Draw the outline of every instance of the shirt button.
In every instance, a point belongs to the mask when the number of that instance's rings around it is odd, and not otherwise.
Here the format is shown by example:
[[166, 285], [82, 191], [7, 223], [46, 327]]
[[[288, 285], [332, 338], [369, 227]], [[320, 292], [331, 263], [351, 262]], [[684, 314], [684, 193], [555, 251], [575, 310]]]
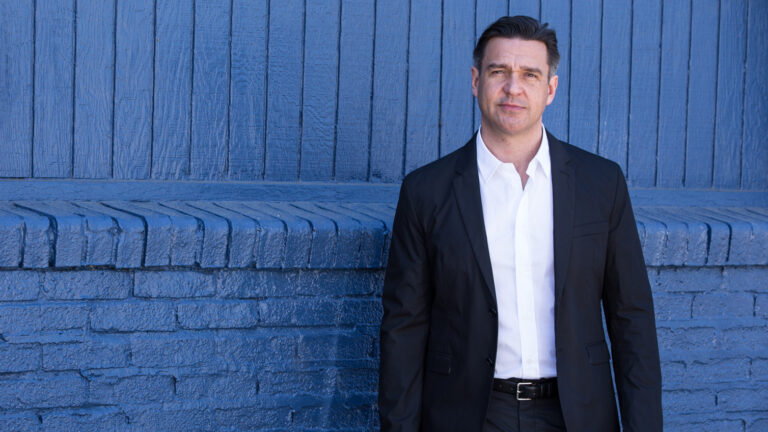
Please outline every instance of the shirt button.
[[496, 316], [497, 314], [497, 310], [494, 308], [490, 308], [489, 310], [489, 314], [493, 316]]
[[493, 366], [494, 362], [494, 361], [490, 356], [485, 360], [487, 361], [489, 365]]

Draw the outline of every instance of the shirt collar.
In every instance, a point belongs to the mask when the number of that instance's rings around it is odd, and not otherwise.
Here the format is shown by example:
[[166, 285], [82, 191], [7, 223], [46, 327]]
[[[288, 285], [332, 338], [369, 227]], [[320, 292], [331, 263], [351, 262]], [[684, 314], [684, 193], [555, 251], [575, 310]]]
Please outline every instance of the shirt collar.
[[[503, 163], [492, 154], [485, 144], [482, 138], [481, 129], [479, 129], [477, 135], [476, 141], [477, 149], [477, 157], [478, 173], [483, 181], [487, 181]], [[551, 163], [549, 151], [549, 145], [546, 130], [542, 124], [542, 139], [537, 152], [529, 164], [526, 173], [529, 177], [533, 177], [537, 168], [540, 168], [544, 175], [549, 179], [551, 172]]]

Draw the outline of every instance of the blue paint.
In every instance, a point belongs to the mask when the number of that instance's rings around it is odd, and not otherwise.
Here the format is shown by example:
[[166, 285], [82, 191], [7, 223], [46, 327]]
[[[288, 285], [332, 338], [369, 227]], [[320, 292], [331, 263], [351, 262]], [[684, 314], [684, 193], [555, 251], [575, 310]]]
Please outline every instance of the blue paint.
[[73, 105], [74, 70], [73, 66], [74, 48], [74, 0], [69, 0], [59, 4], [52, 2], [40, 2], [35, 10], [34, 119], [33, 166], [32, 173], [33, 177], [70, 177], [72, 173]]
[[630, 107], [627, 175], [630, 186], [651, 187], [655, 185], [657, 149], [660, 143], [657, 139], [659, 112], [659, 90], [661, 23], [661, 2], [657, 0], [650, 0], [641, 7], [634, 7], [632, 19], [632, 47], [631, 58]]
[[266, 111], [265, 95], [266, 89], [266, 67], [268, 18], [267, 9], [268, 2], [261, 1], [235, 0], [232, 5], [231, 79], [230, 83], [229, 146], [229, 179], [246, 180], [263, 179], [263, 164], [265, 135], [264, 130]]
[[600, 0], [587, 0], [572, 3], [571, 56], [569, 98], [575, 102], [570, 104], [568, 137], [571, 144], [592, 152], [596, 151], [598, 143], [600, 91], [600, 82], [601, 50], [597, 48], [601, 43], [601, 6]]
[[659, 96], [659, 110], [658, 141], [656, 187], [679, 188], [683, 186], [685, 155], [685, 135], [687, 122], [688, 74], [688, 61], [690, 41], [690, 1], [673, 3], [665, 2], [662, 10], [661, 73]]
[[299, 142], [301, 138], [301, 97], [304, 39], [304, 2], [300, 0], [289, 0], [281, 2], [282, 7], [270, 10], [269, 20], [269, 56], [267, 86], [267, 106], [268, 110], [266, 132], [265, 179], [272, 180], [296, 180], [298, 175], [298, 160]]
[[152, 154], [152, 179], [175, 179], [186, 178], [189, 174], [191, 135], [192, 55], [192, 23], [194, 22], [192, 0], [177, 1], [165, 0], [158, 0], [156, 6], [154, 74]]
[[0, 140], [3, 144], [0, 148], [0, 177], [31, 177], [32, 138], [33, 76], [34, 53], [33, 36], [35, 25], [33, 4], [29, 2], [20, 2], [12, 0], [2, 0], [0, 4], [0, 52], [4, 53], [0, 65], [0, 73], [3, 77], [3, 84], [0, 90], [0, 124]]
[[114, 71], [115, 23], [115, 2], [99, 0], [77, 1], [76, 31], [75, 88], [74, 139], [74, 178], [111, 178], [111, 169], [113, 134]]
[[117, 9], [115, 87], [113, 164], [112, 169], [114, 178], [131, 179], [145, 179], [150, 177], [152, 126], [153, 67], [154, 49], [154, 2], [149, 0], [139, 0], [132, 2], [117, 2]]
[[409, 0], [395, 0], [383, 2], [376, 2], [376, 24], [374, 69], [370, 166], [370, 180], [376, 182], [394, 182], [402, 177], [403, 156], [402, 149], [404, 144], [407, 103], [407, 75], [409, 32]]
[[558, 42], [558, 48], [561, 56], [561, 60], [557, 72], [559, 79], [555, 98], [545, 111], [543, 120], [547, 130], [563, 141], [569, 141], [569, 136], [570, 84], [570, 42], [572, 34], [571, 29], [571, 0], [541, 0], [541, 20], [546, 23], [557, 32]]
[[340, 181], [353, 181], [368, 180], [372, 75], [373, 70], [374, 0], [342, 0], [341, 11], [341, 24], [337, 119], [336, 124], [336, 140], [334, 172], [334, 179]]
[[226, 177], [227, 167], [229, 106], [230, 64], [230, 0], [195, 2], [195, 23], [193, 63], [192, 113], [190, 159], [190, 177], [197, 179], [222, 179]]
[[768, 110], [768, 91], [758, 71], [763, 70], [768, 66], [768, 55], [765, 48], [768, 43], [768, 6], [765, 2], [750, 0], [748, 4], [747, 52], [746, 63], [744, 114], [744, 138], [741, 185], [743, 189], [754, 190], [765, 190], [768, 186], [768, 149], [762, 141], [768, 132], [768, 119], [762, 114]]

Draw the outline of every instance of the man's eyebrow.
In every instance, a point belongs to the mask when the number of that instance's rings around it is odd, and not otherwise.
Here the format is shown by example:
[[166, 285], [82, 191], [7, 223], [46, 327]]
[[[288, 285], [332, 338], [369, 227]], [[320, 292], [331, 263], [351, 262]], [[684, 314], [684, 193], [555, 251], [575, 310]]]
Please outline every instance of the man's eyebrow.
[[[502, 63], [489, 63], [486, 67], [486, 69], [513, 69], [510, 65]], [[540, 75], [544, 75], [543, 74], [542, 70], [536, 67], [528, 66], [521, 66], [520, 69], [526, 72], [531, 72], [536, 73]]]

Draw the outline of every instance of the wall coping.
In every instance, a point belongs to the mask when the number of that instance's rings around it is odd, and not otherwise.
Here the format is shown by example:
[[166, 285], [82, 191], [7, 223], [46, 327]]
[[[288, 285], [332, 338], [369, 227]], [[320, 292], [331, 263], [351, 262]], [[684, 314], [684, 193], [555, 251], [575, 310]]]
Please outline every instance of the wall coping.
[[[180, 267], [202, 268], [315, 269], [383, 268], [386, 262], [395, 205], [390, 203], [374, 203], [231, 201], [0, 201], [0, 268], [71, 268], [98, 267], [122, 269]], [[635, 212], [646, 264], [650, 266], [735, 266], [768, 264], [768, 209], [755, 207], [636, 207]]]

